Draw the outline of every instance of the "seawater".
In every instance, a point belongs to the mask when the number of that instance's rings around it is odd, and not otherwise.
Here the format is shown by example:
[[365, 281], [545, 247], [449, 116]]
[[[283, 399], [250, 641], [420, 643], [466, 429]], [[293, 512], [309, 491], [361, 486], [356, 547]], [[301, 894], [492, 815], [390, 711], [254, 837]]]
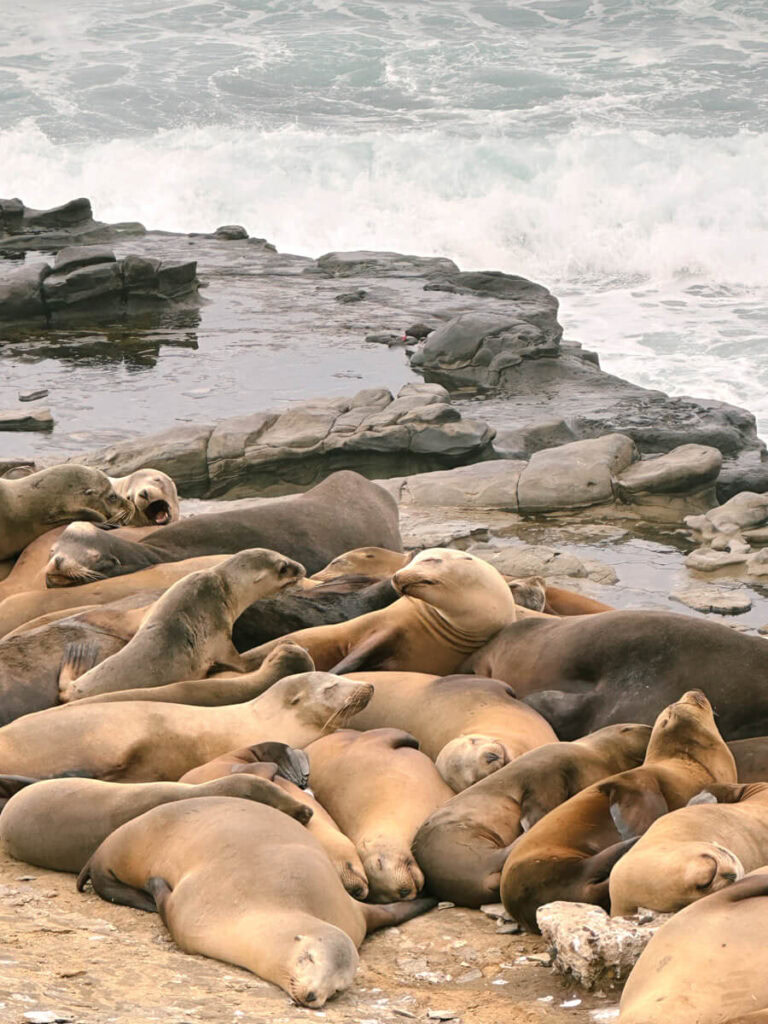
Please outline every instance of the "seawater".
[[0, 41], [0, 196], [19, 196], [31, 206], [48, 206], [87, 194], [101, 220], [139, 219], [152, 228], [201, 232], [229, 222], [242, 223], [283, 250], [316, 255], [334, 249], [375, 248], [451, 256], [464, 268], [502, 269], [541, 281], [559, 295], [566, 334], [599, 351], [604, 368], [644, 385], [735, 402], [757, 413], [762, 431], [768, 433], [768, 11], [764, 0], [282, 0], [67, 0], [20, 0], [3, 8]]

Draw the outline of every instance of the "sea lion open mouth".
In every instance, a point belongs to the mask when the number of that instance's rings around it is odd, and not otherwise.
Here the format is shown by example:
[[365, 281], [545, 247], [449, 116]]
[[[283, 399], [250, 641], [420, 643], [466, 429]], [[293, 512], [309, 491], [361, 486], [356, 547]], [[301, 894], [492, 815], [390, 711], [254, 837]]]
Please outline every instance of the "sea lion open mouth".
[[171, 520], [171, 512], [170, 505], [162, 498], [152, 502], [145, 507], [144, 512], [145, 517], [152, 523], [156, 525], [167, 525]]

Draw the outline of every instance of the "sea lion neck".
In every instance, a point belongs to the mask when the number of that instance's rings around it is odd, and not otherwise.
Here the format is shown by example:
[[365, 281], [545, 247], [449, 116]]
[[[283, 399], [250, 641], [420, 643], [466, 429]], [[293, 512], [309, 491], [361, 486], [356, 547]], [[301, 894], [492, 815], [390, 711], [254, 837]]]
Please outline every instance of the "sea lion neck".
[[468, 654], [473, 652], [480, 646], [486, 643], [489, 638], [500, 626], [492, 630], [469, 630], [460, 628], [440, 610], [434, 606], [420, 599], [405, 595], [401, 599], [410, 603], [410, 607], [427, 632], [460, 651]]

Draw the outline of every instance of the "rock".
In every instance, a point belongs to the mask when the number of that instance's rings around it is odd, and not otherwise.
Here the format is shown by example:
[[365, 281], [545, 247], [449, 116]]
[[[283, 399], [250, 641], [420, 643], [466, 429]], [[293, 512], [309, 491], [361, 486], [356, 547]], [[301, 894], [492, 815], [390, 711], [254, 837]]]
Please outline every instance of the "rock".
[[763, 576], [768, 575], [768, 549], [763, 549], [750, 555], [746, 559], [746, 568], [749, 575], [756, 576]]
[[87, 265], [105, 263], [113, 263], [117, 260], [111, 247], [98, 245], [90, 246], [69, 246], [62, 249], [54, 256], [53, 271], [59, 273], [76, 269]]
[[579, 440], [574, 431], [561, 419], [555, 419], [550, 421], [546, 420], [536, 424], [516, 430], [498, 430], [494, 443], [494, 450], [501, 458], [529, 458], [535, 452]]
[[459, 273], [456, 265], [450, 259], [435, 257], [421, 257], [388, 252], [355, 251], [351, 252], [332, 252], [319, 257], [312, 270], [325, 276], [334, 278], [358, 276], [385, 277], [419, 277], [442, 273]]
[[90, 200], [81, 198], [48, 210], [37, 210], [26, 208], [20, 199], [0, 200], [0, 246], [4, 251], [13, 252], [32, 250], [59, 250], [69, 245], [107, 242], [129, 235], [140, 235], [146, 233], [143, 225], [136, 223], [106, 224], [94, 220]]
[[0, 320], [14, 321], [37, 320], [44, 324], [46, 317], [46, 310], [42, 295], [42, 283], [50, 271], [49, 264], [26, 265], [11, 271], [0, 280]]
[[0, 457], [0, 478], [15, 479], [29, 474], [35, 471], [35, 463], [30, 460], [22, 458], [10, 458]]
[[341, 293], [335, 296], [335, 301], [344, 304], [350, 304], [357, 303], [364, 300], [368, 294], [366, 290], [362, 288], [359, 288], [350, 292]]
[[540, 576], [546, 578], [589, 578], [591, 572], [599, 577], [598, 582], [616, 582], [615, 574], [611, 568], [596, 562], [589, 563], [591, 570], [586, 563], [575, 555], [539, 545], [518, 545], [506, 547], [492, 547], [488, 545], [474, 545], [468, 549], [472, 553], [488, 561], [505, 575], [518, 578], [533, 576]]
[[422, 340], [428, 336], [435, 328], [423, 323], [416, 323], [405, 329], [404, 333], [408, 338], [412, 338], [418, 341]]
[[609, 988], [620, 985], [625, 981], [643, 950], [654, 934], [671, 916], [642, 911], [630, 917], [610, 917], [600, 906], [558, 901], [541, 906], [537, 912], [537, 922], [544, 938], [552, 950], [552, 966], [556, 972], [574, 979], [586, 989]]
[[445, 471], [437, 471], [381, 481], [396, 497], [400, 503], [433, 506], [507, 509], [517, 511], [517, 485], [520, 474], [525, 464], [506, 460], [495, 460]]
[[670, 600], [679, 602], [697, 611], [707, 613], [712, 612], [725, 615], [732, 615], [741, 614], [750, 610], [752, 606], [751, 598], [745, 593], [705, 586], [698, 586], [676, 591], [670, 593]]
[[613, 481], [615, 476], [630, 466], [636, 453], [632, 439], [620, 434], [612, 434], [598, 439], [575, 442], [535, 453], [521, 474], [518, 486], [519, 508], [521, 512], [541, 512], [603, 504], [614, 501]]
[[35, 401], [48, 396], [49, 392], [47, 389], [41, 389], [25, 392], [20, 392], [18, 396], [19, 401], [24, 402], [28, 402]]
[[670, 494], [686, 493], [709, 486], [713, 489], [722, 467], [722, 455], [716, 448], [693, 444], [685, 444], [663, 455], [637, 461], [619, 474], [616, 481], [619, 493], [623, 500], [628, 501], [644, 494]]
[[443, 1021], [455, 1020], [458, 1016], [453, 1010], [434, 1010], [430, 1009], [427, 1013], [427, 1019]]
[[23, 413], [11, 411], [0, 412], [0, 431], [49, 431], [53, 429], [54, 423], [53, 417], [49, 408], [43, 407]]
[[690, 553], [685, 560], [686, 567], [698, 571], [708, 572], [734, 565], [743, 564], [747, 561], [747, 555], [743, 553], [732, 553], [724, 551], [718, 551], [708, 547], [702, 547]]
[[243, 240], [249, 237], [247, 230], [242, 225], [225, 225], [217, 228], [214, 233], [214, 237], [226, 240]]
[[404, 343], [404, 339], [402, 335], [392, 332], [386, 332], [382, 333], [376, 333], [365, 336], [365, 343], [382, 344], [390, 346]]
[[703, 516], [687, 517], [685, 521], [691, 530], [696, 540], [712, 543], [718, 534], [732, 535], [746, 529], [759, 527], [768, 522], [768, 494], [759, 494], [748, 491], [742, 491], [720, 506], [712, 508]]

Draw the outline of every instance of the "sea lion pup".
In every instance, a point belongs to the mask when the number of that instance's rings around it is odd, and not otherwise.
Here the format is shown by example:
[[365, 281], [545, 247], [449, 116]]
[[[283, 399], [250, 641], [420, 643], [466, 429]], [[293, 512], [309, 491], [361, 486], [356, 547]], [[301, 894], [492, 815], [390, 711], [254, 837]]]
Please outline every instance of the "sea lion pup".
[[684, 806], [701, 789], [716, 782], [736, 782], [734, 758], [719, 734], [708, 699], [699, 690], [689, 691], [660, 714], [653, 728], [643, 764], [588, 787], [548, 813], [514, 843], [502, 871], [500, 891], [505, 908], [526, 929], [537, 932], [536, 911], [540, 905], [556, 900], [592, 903], [608, 908], [609, 895], [608, 876], [613, 865], [658, 816]]
[[[306, 825], [313, 813], [309, 807], [272, 782], [267, 771], [262, 778], [251, 775], [231, 775], [198, 786], [173, 782], [119, 783], [82, 778], [61, 778], [37, 782], [20, 791], [7, 802], [0, 816], [0, 836], [7, 844], [9, 853], [18, 860], [52, 870], [78, 873], [104, 839], [119, 826], [155, 807], [173, 801], [214, 797], [235, 797], [267, 803]], [[273, 776], [276, 770], [274, 764], [270, 766]]]
[[247, 702], [262, 694], [277, 681], [289, 675], [314, 671], [312, 659], [304, 649], [290, 642], [284, 642], [274, 648], [257, 670], [237, 676], [225, 676], [172, 683], [161, 686], [103, 693], [80, 700], [78, 704], [132, 701], [155, 701], [212, 707]]
[[418, 743], [413, 737], [398, 729], [378, 729], [363, 733], [346, 729], [315, 741], [307, 748], [310, 764], [310, 779], [315, 796], [357, 848], [369, 883], [369, 898], [375, 902], [415, 898], [423, 887], [424, 878], [411, 852], [411, 843], [420, 825], [436, 808], [451, 798], [452, 792], [441, 779], [429, 758], [418, 750]]
[[497, 772], [454, 797], [435, 811], [420, 827], [412, 848], [426, 879], [426, 888], [433, 896], [465, 906], [475, 907], [498, 901], [501, 872], [510, 844], [551, 810], [588, 786], [609, 776], [642, 764], [651, 730], [649, 726], [625, 724], [608, 727], [572, 743], [552, 743], [527, 752]]
[[123, 649], [138, 629], [148, 610], [143, 595], [134, 595], [105, 607], [97, 606], [55, 622], [16, 632], [0, 640], [0, 725], [4, 725], [20, 716], [57, 705], [62, 663], [77, 664], [81, 651], [88, 667], [113, 655]]
[[239, 552], [214, 569], [194, 573], [173, 585], [154, 606], [135, 635], [123, 650], [76, 678], [61, 677], [59, 694], [63, 703], [85, 696], [135, 687], [138, 682], [150, 686], [204, 677], [217, 666], [240, 670], [244, 667], [231, 639], [233, 623], [246, 607], [294, 582], [305, 574], [302, 566], [276, 552], [258, 548]]
[[152, 595], [148, 600], [154, 600], [156, 590], [166, 590], [174, 583], [193, 572], [218, 566], [226, 560], [226, 556], [217, 555], [197, 557], [174, 563], [158, 564], [128, 576], [107, 579], [74, 587], [35, 591], [16, 594], [0, 601], [0, 639], [28, 622], [45, 615], [50, 616], [57, 612], [66, 613], [73, 609], [111, 603], [124, 597], [142, 592]]
[[611, 611], [598, 614], [560, 618], [533, 617], [507, 625], [459, 669], [511, 683], [518, 695], [547, 718], [561, 740], [572, 740], [614, 722], [633, 721], [651, 725], [657, 715], [689, 686], [692, 679], [711, 697], [723, 736], [729, 740], [768, 732], [768, 645], [761, 637], [744, 635], [718, 623], [682, 614], [650, 611]]
[[5, 559], [18, 554], [31, 542], [54, 527], [78, 520], [102, 523], [123, 523], [133, 512], [132, 504], [118, 494], [109, 478], [100, 471], [83, 466], [68, 464], [49, 468], [19, 479], [0, 479], [0, 559]]
[[383, 548], [367, 546], [345, 552], [332, 560], [321, 570], [308, 577], [308, 582], [314, 585], [335, 580], [341, 577], [353, 575], [361, 575], [381, 580], [387, 579], [409, 562], [413, 556], [411, 552], [394, 551]]
[[420, 900], [375, 907], [354, 901], [344, 889], [322, 846], [305, 828], [278, 811], [249, 801], [210, 798], [163, 805], [120, 827], [103, 842], [77, 879], [80, 891], [90, 877], [96, 892], [106, 899], [148, 911], [157, 909], [179, 948], [241, 966], [282, 987], [297, 1004], [318, 1008], [353, 982], [358, 960], [357, 948], [367, 933], [383, 926], [399, 924], [433, 907], [434, 900]]
[[616, 916], [634, 913], [639, 906], [662, 912], [675, 912], [688, 904], [728, 885], [768, 862], [768, 783], [718, 784], [709, 786], [693, 798], [689, 805], [656, 821], [614, 869], [610, 878], [611, 913]]
[[[443, 675], [453, 673], [470, 652], [479, 648], [504, 625], [515, 620], [517, 606], [502, 575], [488, 563], [465, 552], [447, 548], [432, 548], [421, 552], [404, 568], [393, 575], [392, 583], [401, 598], [388, 607], [339, 624], [302, 630], [286, 636], [307, 649], [318, 667], [342, 673], [365, 670], [415, 671]], [[255, 668], [270, 649], [270, 644], [264, 644], [244, 654], [244, 659], [250, 668]]]
[[282, 743], [270, 742], [263, 742], [223, 754], [209, 762], [186, 773], [178, 781], [191, 784], [200, 784], [232, 774], [250, 773], [255, 764], [271, 763], [277, 768], [275, 773], [292, 782], [302, 789], [306, 787], [309, 776], [309, 760], [305, 752]]
[[745, 1024], [764, 1024], [768, 1017], [768, 945], [762, 940], [768, 904], [768, 867], [762, 867], [731, 886], [707, 896], [676, 914], [655, 933], [632, 970], [621, 997], [619, 1024]]
[[133, 506], [133, 512], [127, 525], [138, 526], [164, 526], [180, 519], [177, 488], [170, 476], [159, 470], [145, 468], [123, 477], [110, 478], [114, 488], [120, 496], [130, 501]]
[[372, 687], [325, 673], [311, 672], [280, 679], [258, 698], [247, 703], [217, 707], [200, 707], [160, 702], [80, 703], [48, 709], [19, 719], [0, 729], [0, 772], [41, 779], [76, 773], [110, 781], [177, 781], [184, 773], [233, 749], [262, 741], [275, 741], [302, 748], [328, 731], [342, 725], [371, 698]]
[[350, 673], [348, 677], [373, 684], [374, 697], [350, 724], [356, 729], [367, 730], [387, 727], [405, 730], [416, 738], [422, 751], [434, 761], [441, 776], [456, 793], [465, 789], [531, 749], [558, 741], [556, 736], [547, 722], [524, 703], [515, 699], [513, 690], [504, 683], [479, 677], [455, 675], [440, 677], [414, 672], [372, 672], [368, 673]]

